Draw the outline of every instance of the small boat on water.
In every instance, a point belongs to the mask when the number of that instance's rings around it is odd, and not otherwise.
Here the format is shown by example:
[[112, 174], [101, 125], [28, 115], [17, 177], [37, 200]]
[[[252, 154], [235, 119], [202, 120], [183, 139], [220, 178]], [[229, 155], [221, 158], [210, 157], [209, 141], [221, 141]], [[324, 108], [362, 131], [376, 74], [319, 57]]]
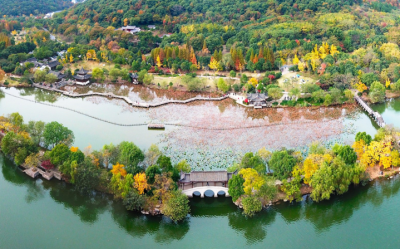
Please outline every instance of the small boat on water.
[[158, 129], [156, 130], [160, 129], [163, 130], [165, 129], [165, 125], [163, 124], [148, 124], [148, 129]]

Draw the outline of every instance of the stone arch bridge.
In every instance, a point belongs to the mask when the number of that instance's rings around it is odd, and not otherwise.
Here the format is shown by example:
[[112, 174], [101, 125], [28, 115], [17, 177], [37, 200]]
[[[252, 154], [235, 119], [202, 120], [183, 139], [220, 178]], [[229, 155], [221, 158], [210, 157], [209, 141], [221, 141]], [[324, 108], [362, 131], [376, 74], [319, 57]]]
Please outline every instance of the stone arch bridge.
[[204, 198], [204, 193], [208, 190], [212, 191], [214, 193], [214, 197], [218, 197], [218, 193], [223, 192], [224, 192], [226, 197], [229, 197], [228, 188], [219, 186], [205, 186], [201, 187], [197, 187], [184, 190], [181, 191], [188, 196], [190, 198], [192, 198], [194, 193], [199, 191], [201, 198]]

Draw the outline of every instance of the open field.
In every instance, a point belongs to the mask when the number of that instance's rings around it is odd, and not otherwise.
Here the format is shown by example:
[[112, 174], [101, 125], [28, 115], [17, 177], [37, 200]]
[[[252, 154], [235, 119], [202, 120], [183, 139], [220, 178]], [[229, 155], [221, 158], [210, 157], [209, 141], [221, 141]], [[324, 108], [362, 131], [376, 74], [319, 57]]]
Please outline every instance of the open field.
[[[184, 76], [171, 77], [154, 75], [154, 82], [157, 86], [158, 83], [163, 86], [163, 83], [169, 84], [172, 81], [173, 85], [177, 87], [181, 85], [185, 87], [186, 87], [185, 83], [182, 82], [182, 77]], [[208, 89], [213, 91], [216, 90], [216, 82], [219, 77], [214, 77], [210, 78], [207, 76], [203, 76], [205, 77], [197, 77], [200, 79], [205, 83], [205, 86], [209, 86]], [[234, 80], [227, 78], [221, 77], [229, 84], [233, 84], [237, 82], [238, 82], [238, 80]]]
[[4, 83], [6, 81], [9, 83], [8, 86], [9, 87], [26, 86], [28, 86], [28, 84], [23, 83], [21, 84], [19, 80], [19, 79], [16, 78], [12, 76], [13, 77], [11, 77], [7, 75], [6, 75], [2, 81], [0, 81], [0, 83]]
[[[300, 87], [302, 83], [314, 83], [317, 81], [316, 80], [310, 77], [304, 75], [306, 74], [295, 72], [289, 72], [291, 73], [284, 74], [278, 81], [279, 86], [286, 91], [288, 91], [292, 88], [296, 88]], [[297, 77], [297, 75], [300, 75], [300, 77]]]
[[[71, 63], [67, 63], [64, 68], [68, 68], [72, 70], [79, 69], [82, 67], [86, 70], [92, 70], [95, 68], [107, 69], [108, 71], [113, 68], [114, 68], [115, 64], [114, 63], [110, 63], [91, 61], [78, 61], [78, 62], [70, 64]], [[125, 68], [129, 70], [131, 68], [127, 65], [121, 65], [121, 68]]]

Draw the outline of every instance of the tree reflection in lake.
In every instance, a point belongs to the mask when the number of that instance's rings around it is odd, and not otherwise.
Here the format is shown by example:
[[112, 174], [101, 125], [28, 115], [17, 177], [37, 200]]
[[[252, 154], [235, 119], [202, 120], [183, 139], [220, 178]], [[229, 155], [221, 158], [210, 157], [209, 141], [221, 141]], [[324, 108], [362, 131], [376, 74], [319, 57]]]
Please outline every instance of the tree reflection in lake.
[[37, 181], [32, 180], [13, 164], [10, 160], [5, 157], [0, 152], [0, 163], [2, 166], [2, 172], [3, 176], [8, 182], [12, 183], [17, 186], [24, 186], [28, 189], [25, 198], [26, 202], [30, 203], [38, 200], [44, 198], [44, 189], [42, 185], [41, 186], [42, 180], [35, 180]]
[[109, 207], [110, 202], [112, 202], [112, 198], [108, 195], [96, 192], [92, 195], [88, 195], [82, 194], [74, 189], [72, 186], [64, 182], [45, 181], [43, 186], [50, 191], [50, 195], [52, 199], [61, 204], [66, 208], [72, 210], [73, 213], [80, 217], [81, 221], [88, 223], [93, 223], [97, 221], [100, 214], [104, 213]]
[[134, 237], [143, 237], [150, 234], [154, 236], [154, 240], [158, 243], [169, 243], [175, 240], [181, 240], [186, 234], [189, 230], [189, 218], [186, 219], [178, 223], [174, 223], [169, 218], [157, 216], [155, 217], [142, 215], [138, 213], [132, 212], [127, 211], [119, 202], [115, 202], [112, 206], [111, 210], [114, 221], [130, 235]]
[[[355, 233], [351, 229], [358, 224], [365, 226], [371, 221], [370, 216], [386, 217], [391, 215], [396, 210], [400, 187], [400, 180], [398, 176], [390, 180], [376, 181], [365, 186], [352, 187], [349, 192], [341, 196], [332, 196], [332, 200], [315, 203], [308, 199], [298, 203], [283, 203], [268, 208], [251, 218], [244, 216], [241, 210], [233, 204], [231, 198], [191, 198], [191, 213], [183, 222], [175, 223], [168, 218], [159, 216], [154, 217], [127, 211], [120, 201], [116, 201], [109, 195], [97, 193], [91, 196], [83, 195], [74, 190], [73, 186], [56, 180], [48, 181], [38, 179], [34, 181], [17, 169], [11, 162], [0, 155], [0, 159], [2, 178], [11, 183], [1, 197], [7, 202], [7, 195], [11, 197], [16, 189], [23, 194], [26, 188], [25, 202], [29, 203], [40, 200], [38, 207], [51, 204], [47, 200], [52, 200], [62, 205], [52, 205], [51, 209], [61, 206], [70, 211], [83, 223], [96, 227], [108, 225], [114, 222], [121, 229], [111, 230], [111, 233], [119, 233], [119, 239], [124, 232], [137, 241], [153, 242], [159, 245], [165, 245], [169, 244], [174, 247], [182, 243], [187, 245], [201, 233], [206, 233], [205, 238], [217, 237], [226, 242], [231, 241], [245, 243], [250, 247], [257, 247], [265, 242], [282, 243], [282, 239], [287, 237], [287, 233], [295, 232], [292, 237], [296, 240], [309, 236], [318, 242], [319, 238], [332, 234], [337, 237], [342, 235], [336, 231], [344, 229], [349, 233]], [[42, 215], [36, 204], [27, 206], [41, 219]], [[392, 208], [387, 214], [373, 212], [387, 207]], [[368, 219], [367, 223], [358, 221], [357, 215]], [[70, 223], [85, 230], [78, 223]], [[281, 233], [282, 238], [275, 237]], [[58, 214], [60, 210], [53, 210]]]
[[32, 88], [21, 88], [23, 89], [19, 89], [21, 97], [22, 96], [34, 96], [35, 100], [36, 101], [40, 102], [44, 102], [55, 103], [61, 95], [50, 91], [42, 90], [44, 89]]
[[269, 209], [263, 211], [250, 218], [246, 217], [240, 210], [228, 214], [229, 226], [233, 229], [239, 234], [240, 234], [246, 238], [248, 244], [253, 244], [262, 241], [266, 238], [267, 234], [267, 226], [271, 224], [275, 221], [276, 213], [273, 209], [269, 208]]

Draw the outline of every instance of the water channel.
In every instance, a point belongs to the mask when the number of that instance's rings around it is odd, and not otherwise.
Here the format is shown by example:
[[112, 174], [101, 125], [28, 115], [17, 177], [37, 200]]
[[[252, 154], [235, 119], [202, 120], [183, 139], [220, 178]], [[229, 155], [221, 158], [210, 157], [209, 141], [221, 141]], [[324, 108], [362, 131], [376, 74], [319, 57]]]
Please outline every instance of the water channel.
[[[296, 204], [283, 203], [264, 210], [253, 218], [246, 218], [237, 207], [233, 205], [230, 198], [193, 198], [190, 203], [191, 207], [191, 215], [184, 221], [177, 225], [162, 217], [150, 217], [126, 211], [120, 202], [113, 201], [112, 197], [100, 194], [91, 197], [78, 194], [72, 186], [55, 180], [49, 181], [38, 180], [34, 181], [23, 174], [7, 159], [0, 155], [0, 223], [3, 227], [0, 231], [1, 248], [153, 248], [157, 247], [168, 248], [267, 248], [296, 248], [300, 247], [317, 248], [357, 248], [396, 247], [400, 242], [396, 228], [400, 221], [397, 208], [400, 204], [400, 179], [373, 182], [366, 186], [354, 187], [346, 194], [321, 203], [313, 203], [310, 199]], [[70, 111], [25, 101], [6, 95], [0, 101], [0, 115], [18, 112], [24, 116], [25, 120], [58, 121], [73, 130], [76, 138], [75, 145], [82, 148], [90, 144], [95, 149], [100, 149], [102, 145], [112, 142], [116, 144], [124, 140], [133, 141], [145, 150], [151, 143], [168, 144], [164, 136], [177, 128], [169, 127], [164, 131], [148, 131], [146, 126], [132, 127], [118, 127], [92, 119]], [[6, 92], [26, 98], [80, 110], [98, 117], [128, 123], [148, 122], [154, 119], [162, 121], [175, 114], [160, 109], [161, 114], [155, 114], [158, 110], [130, 109], [122, 102], [98, 98], [92, 99], [70, 99], [41, 91], [6, 89]], [[338, 118], [333, 124], [341, 127], [340, 132], [326, 134], [326, 138], [336, 140], [340, 139], [346, 141], [357, 131], [366, 131], [374, 135], [376, 128], [368, 116], [358, 111], [353, 111], [354, 115]], [[209, 113], [224, 120], [232, 117], [231, 110], [241, 110], [230, 102], [222, 105], [218, 103], [213, 104], [199, 103], [190, 106], [197, 110], [205, 109]], [[400, 100], [398, 99], [372, 107], [380, 113], [388, 124], [399, 124]], [[260, 123], [260, 117], [250, 111], [241, 113], [243, 120]], [[189, 119], [195, 122], [185, 108], [172, 106], [173, 111], [181, 111], [183, 121]], [[277, 112], [293, 119], [298, 118], [292, 113]], [[335, 111], [329, 115], [338, 115]], [[307, 117], [313, 120], [315, 115]], [[303, 116], [308, 114], [302, 110]], [[199, 135], [208, 135], [204, 132]]]

